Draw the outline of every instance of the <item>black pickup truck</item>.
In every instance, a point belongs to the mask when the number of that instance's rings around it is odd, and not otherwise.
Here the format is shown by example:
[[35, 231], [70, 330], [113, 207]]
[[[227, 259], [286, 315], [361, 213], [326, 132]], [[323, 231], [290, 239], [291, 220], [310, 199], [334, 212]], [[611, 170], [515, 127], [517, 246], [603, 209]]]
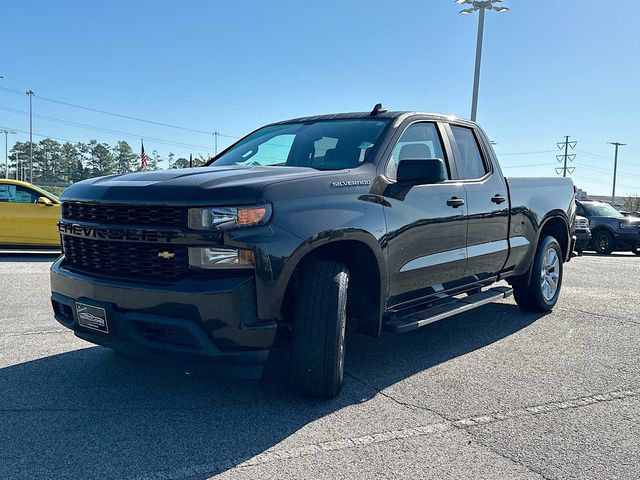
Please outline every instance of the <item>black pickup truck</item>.
[[[64, 254], [51, 268], [52, 304], [56, 319], [82, 339], [120, 351], [210, 360], [260, 371], [277, 336], [290, 339], [293, 386], [307, 395], [333, 397], [342, 387], [346, 328], [375, 337], [383, 332], [405, 332], [514, 294], [518, 304], [526, 310], [551, 311], [559, 297], [564, 264], [573, 250], [574, 191], [570, 178], [505, 178], [485, 133], [475, 123], [448, 116], [411, 112], [388, 112], [378, 106], [372, 112], [313, 116], [272, 124], [252, 132], [199, 168], [138, 173], [91, 179], [72, 185], [62, 195], [62, 215], [58, 225]], [[491, 286], [504, 278], [510, 286]]]

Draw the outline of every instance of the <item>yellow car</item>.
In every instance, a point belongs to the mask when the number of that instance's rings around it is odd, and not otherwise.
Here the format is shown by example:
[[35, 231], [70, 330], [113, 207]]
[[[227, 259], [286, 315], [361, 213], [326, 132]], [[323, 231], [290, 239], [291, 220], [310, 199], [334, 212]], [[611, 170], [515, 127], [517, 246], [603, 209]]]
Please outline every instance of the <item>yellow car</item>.
[[56, 196], [40, 188], [25, 182], [7, 179], [0, 179], [0, 247], [13, 246], [47, 246], [60, 247], [60, 240], [56, 224], [60, 216], [60, 201]]

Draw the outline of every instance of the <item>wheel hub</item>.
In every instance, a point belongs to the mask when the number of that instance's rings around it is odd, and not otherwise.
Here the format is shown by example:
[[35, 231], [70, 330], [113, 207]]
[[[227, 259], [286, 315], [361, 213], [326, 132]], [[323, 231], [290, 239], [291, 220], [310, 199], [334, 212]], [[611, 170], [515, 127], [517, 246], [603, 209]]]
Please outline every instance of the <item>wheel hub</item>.
[[558, 290], [560, 261], [556, 249], [550, 248], [545, 253], [542, 263], [540, 281], [542, 294], [546, 301], [551, 301], [555, 296]]

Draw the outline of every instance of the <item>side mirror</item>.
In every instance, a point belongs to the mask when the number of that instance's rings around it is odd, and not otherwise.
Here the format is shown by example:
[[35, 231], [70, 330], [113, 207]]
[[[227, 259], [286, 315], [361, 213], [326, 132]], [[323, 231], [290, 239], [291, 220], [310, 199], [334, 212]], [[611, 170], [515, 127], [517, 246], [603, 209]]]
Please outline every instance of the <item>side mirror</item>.
[[440, 183], [448, 179], [445, 163], [442, 159], [433, 158], [427, 159], [405, 159], [400, 161], [398, 165], [396, 177], [399, 184], [406, 185], [419, 185]]
[[53, 203], [49, 198], [42, 196], [38, 198], [36, 202], [37, 204], [41, 204], [47, 206], [53, 206]]

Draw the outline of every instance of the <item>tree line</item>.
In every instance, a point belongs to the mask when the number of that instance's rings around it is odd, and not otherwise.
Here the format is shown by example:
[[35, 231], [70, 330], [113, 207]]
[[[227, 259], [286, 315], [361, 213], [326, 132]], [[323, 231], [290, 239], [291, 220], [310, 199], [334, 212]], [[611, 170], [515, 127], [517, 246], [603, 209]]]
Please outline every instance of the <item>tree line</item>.
[[[74, 143], [68, 142], [62, 143], [50, 138], [46, 138], [38, 142], [33, 142], [33, 183], [46, 185], [67, 184], [94, 177], [115, 174], [122, 174], [141, 171], [140, 155], [134, 152], [127, 141], [119, 141], [113, 146], [92, 139], [87, 143]], [[30, 151], [30, 142], [16, 142], [11, 149], [8, 159], [9, 167], [9, 178], [28, 178]], [[169, 153], [166, 159], [170, 169], [189, 167], [189, 159], [182, 157], [176, 158], [175, 154]], [[158, 152], [154, 150], [147, 154], [148, 162], [146, 170], [162, 170], [159, 164], [162, 159]], [[193, 166], [202, 165], [207, 159], [200, 157], [193, 157]], [[1, 176], [5, 177], [5, 163], [1, 162], [0, 168]]]

